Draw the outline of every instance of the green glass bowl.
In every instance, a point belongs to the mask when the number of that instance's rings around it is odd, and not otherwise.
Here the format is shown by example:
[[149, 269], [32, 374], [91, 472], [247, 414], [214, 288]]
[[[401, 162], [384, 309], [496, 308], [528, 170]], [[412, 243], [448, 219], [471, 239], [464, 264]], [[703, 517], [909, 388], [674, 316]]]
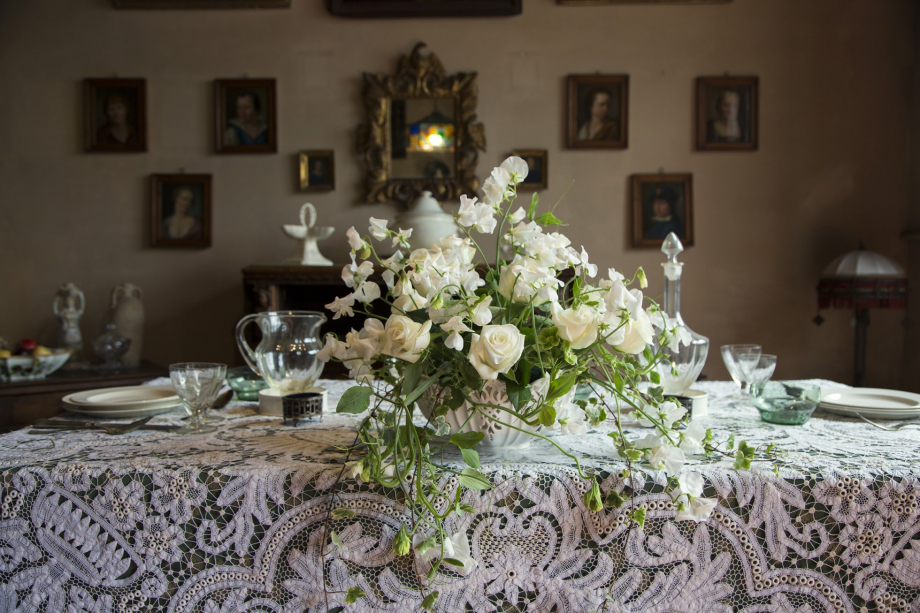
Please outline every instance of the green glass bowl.
[[259, 391], [269, 387], [267, 382], [261, 377], [255, 373], [247, 366], [242, 366], [228, 369], [227, 382], [230, 387], [235, 393], [237, 399], [241, 401], [259, 401]]
[[807, 422], [821, 401], [821, 390], [819, 386], [805, 384], [797, 385], [776, 381], [772, 381], [762, 384], [752, 385], [750, 389], [750, 397], [753, 404], [758, 409], [763, 420], [770, 423], [785, 425], [801, 425]]

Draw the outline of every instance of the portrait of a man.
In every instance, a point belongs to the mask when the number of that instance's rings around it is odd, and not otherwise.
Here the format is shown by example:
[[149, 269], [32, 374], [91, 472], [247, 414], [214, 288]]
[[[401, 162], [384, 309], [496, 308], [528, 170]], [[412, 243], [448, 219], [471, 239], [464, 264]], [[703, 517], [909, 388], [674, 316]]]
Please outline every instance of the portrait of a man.
[[216, 101], [218, 124], [216, 149], [218, 153], [270, 153], [276, 151], [275, 82], [270, 79], [248, 79], [246, 80], [217, 80], [216, 85]]
[[330, 150], [318, 150], [316, 151], [302, 151], [299, 155], [299, 179], [300, 191], [306, 192], [317, 191], [329, 191], [335, 188], [334, 163], [334, 152]]
[[702, 77], [698, 79], [697, 94], [698, 115], [697, 120], [697, 150], [753, 150], [757, 148], [757, 77]]
[[210, 245], [210, 222], [211, 208], [210, 197], [211, 175], [153, 175], [151, 203], [152, 247], [206, 247]]
[[570, 148], [625, 148], [627, 143], [626, 134], [626, 115], [628, 75], [570, 75], [568, 79], [569, 83], [569, 115], [568, 144]]
[[86, 79], [84, 87], [86, 112], [85, 149], [89, 152], [146, 152], [145, 82], [141, 79]]
[[634, 229], [633, 234], [633, 244], [637, 247], [651, 247], [660, 246], [665, 238], [672, 232], [676, 234], [686, 246], [693, 244], [691, 174], [672, 175], [656, 174], [654, 175], [632, 175]]

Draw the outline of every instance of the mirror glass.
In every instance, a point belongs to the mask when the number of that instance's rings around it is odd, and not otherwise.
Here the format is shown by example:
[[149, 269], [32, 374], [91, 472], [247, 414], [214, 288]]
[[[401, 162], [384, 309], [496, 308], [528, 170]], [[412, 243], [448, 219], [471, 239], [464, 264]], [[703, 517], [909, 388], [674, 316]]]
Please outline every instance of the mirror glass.
[[455, 156], [457, 129], [455, 102], [453, 98], [407, 98], [391, 100], [390, 127], [390, 179], [446, 179], [455, 177]]

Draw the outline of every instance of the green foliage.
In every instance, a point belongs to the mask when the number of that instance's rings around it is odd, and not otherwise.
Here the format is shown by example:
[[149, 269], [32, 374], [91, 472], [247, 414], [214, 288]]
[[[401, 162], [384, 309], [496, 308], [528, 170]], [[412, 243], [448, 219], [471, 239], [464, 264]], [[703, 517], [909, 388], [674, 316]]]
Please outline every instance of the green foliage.
[[336, 508], [331, 513], [332, 519], [336, 520], [345, 519], [351, 518], [355, 516], [355, 512], [353, 510], [342, 508]]
[[599, 486], [596, 480], [592, 480], [592, 487], [589, 491], [585, 493], [583, 498], [585, 506], [592, 512], [598, 512], [603, 508], [603, 504], [600, 491]]
[[344, 602], [348, 604], [353, 604], [359, 599], [367, 595], [363, 590], [357, 587], [352, 587], [347, 590]]
[[424, 367], [424, 362], [419, 361], [417, 362], [408, 364], [403, 372], [402, 392], [404, 396], [408, 396], [411, 392], [415, 390], [421, 378]]
[[348, 389], [342, 396], [339, 401], [336, 408], [336, 413], [342, 413], [357, 414], [365, 411], [369, 408], [370, 398], [373, 392], [370, 388], [362, 386], [357, 386]]
[[486, 434], [476, 431], [456, 433], [450, 437], [450, 443], [451, 443], [462, 449], [470, 449], [483, 440]]
[[618, 509], [622, 507], [627, 499], [614, 490], [610, 490], [607, 495], [605, 499], [605, 506], [612, 508]]
[[534, 220], [535, 217], [539, 199], [538, 194], [535, 192], [532, 196], [531, 202], [528, 210], [527, 217], [530, 220]]
[[480, 469], [480, 462], [479, 455], [477, 451], [473, 449], [461, 449], [461, 453], [464, 460], [467, 465], [475, 469]]
[[546, 404], [540, 409], [539, 416], [539, 420], [542, 425], [546, 427], [551, 427], [556, 419], [556, 412], [555, 408], [547, 404]]
[[411, 539], [405, 525], [402, 525], [394, 540], [393, 549], [395, 555], [400, 556], [405, 556], [410, 552], [411, 546]]
[[551, 212], [548, 211], [537, 217], [535, 221], [539, 224], [547, 226], [557, 225], [558, 226], [566, 225]]
[[462, 470], [459, 479], [460, 485], [475, 490], [487, 490], [491, 488], [491, 484], [488, 479], [488, 478], [478, 471], [472, 468], [467, 468]]
[[749, 446], [746, 441], [742, 440], [739, 444], [738, 449], [735, 453], [735, 458], [734, 467], [737, 469], [750, 469], [752, 460], [755, 454], [755, 449]]
[[[521, 384], [511, 381], [506, 381], [505, 383], [509, 399], [516, 410], [520, 411], [525, 405], [531, 401], [531, 393], [529, 385], [525, 384]], [[527, 375], [529, 378], [529, 370]]]
[[[426, 596], [422, 601], [421, 608], [426, 611], [431, 611], [439, 595], [439, 591], [433, 591]], [[445, 561], [449, 561], [446, 558]]]
[[628, 517], [634, 521], [640, 528], [644, 528], [644, 525], [646, 516], [646, 512], [645, 508], [639, 507], [633, 511], [628, 514]]

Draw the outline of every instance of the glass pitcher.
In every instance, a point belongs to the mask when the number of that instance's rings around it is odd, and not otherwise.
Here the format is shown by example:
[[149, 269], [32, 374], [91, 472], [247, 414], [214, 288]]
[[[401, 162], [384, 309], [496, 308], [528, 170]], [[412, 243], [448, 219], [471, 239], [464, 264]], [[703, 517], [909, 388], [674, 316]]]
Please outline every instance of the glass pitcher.
[[[244, 317], [238, 322], [236, 329], [237, 343], [246, 362], [255, 372], [264, 378], [271, 388], [283, 396], [298, 393], [303, 393], [313, 387], [323, 370], [324, 362], [316, 357], [322, 346], [318, 328], [328, 320], [322, 313], [307, 311], [280, 311], [251, 314]], [[253, 321], [257, 322], [262, 332], [262, 340], [254, 351], [243, 337], [247, 325]]]

